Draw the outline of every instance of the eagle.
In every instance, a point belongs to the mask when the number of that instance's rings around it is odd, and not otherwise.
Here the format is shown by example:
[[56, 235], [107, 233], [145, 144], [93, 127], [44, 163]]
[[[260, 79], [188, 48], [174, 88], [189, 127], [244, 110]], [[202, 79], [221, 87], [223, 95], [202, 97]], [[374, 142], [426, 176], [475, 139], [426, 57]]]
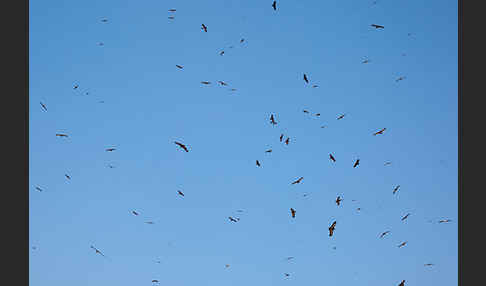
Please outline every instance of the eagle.
[[336, 161], [332, 154], [329, 154], [330, 160], [332, 160], [333, 162], [337, 162]]
[[345, 115], [346, 114], [344, 114], [340, 115], [337, 119], [338, 120], [342, 119]]
[[359, 161], [361, 160], [357, 159], [353, 166], [353, 168], [357, 167], [359, 165]]
[[56, 134], [56, 136], [61, 137], [68, 137], [68, 135], [67, 134], [63, 134], [60, 133]]
[[275, 120], [275, 119], [273, 114], [271, 114], [270, 120], [271, 124], [276, 125], [277, 123]]
[[275, 1], [273, 1], [272, 6], [275, 11], [277, 10], [277, 5], [276, 7], [277, 2]]
[[183, 66], [179, 65], [176, 65], [177, 68], [182, 69], [183, 69]]
[[394, 188], [393, 193], [394, 195], [398, 190], [400, 187], [400, 185], [398, 185]]
[[109, 148], [104, 151], [111, 152], [115, 150], [117, 149], [115, 148]]
[[260, 162], [257, 160], [256, 159], [256, 164], [259, 168], [261, 166]]
[[401, 220], [403, 221], [408, 218], [408, 217], [410, 214], [411, 213], [407, 213]]
[[295, 181], [290, 184], [294, 185], [292, 184], [297, 184], [301, 182], [302, 181], [304, 177], [301, 177], [299, 178]]
[[339, 197], [341, 196], [338, 196], [336, 200], [336, 204], [339, 206], [341, 201], [343, 200]]
[[336, 222], [335, 220], [329, 228], [329, 234], [330, 238], [332, 236], [335, 229]]
[[380, 25], [375, 24], [371, 24], [371, 26], [377, 29], [381, 28], [382, 29], [385, 27]]
[[306, 74], [304, 72], [303, 77], [304, 81], [307, 83], [309, 83], [308, 79]]
[[290, 208], [291, 214], [293, 219], [294, 218], [295, 218], [296, 211], [292, 208]]
[[206, 33], [207, 31], [207, 27], [203, 24], [202, 23], [201, 29], [205, 31]]
[[44, 110], [47, 111], [47, 109], [45, 105], [41, 102], [40, 103], [41, 105]]
[[189, 151], [185, 145], [179, 142], [175, 141], [173, 142], [185, 151], [185, 152], [189, 152]]
[[179, 190], [178, 189], [178, 194], [184, 197], [184, 194]]
[[406, 245], [407, 243], [407, 241], [403, 242], [399, 245], [397, 246], [400, 248]]
[[386, 234], [390, 233], [390, 231], [387, 231], [383, 232], [380, 236], [380, 238], [383, 238]]
[[379, 134], [383, 134], [383, 132], [387, 129], [385, 128], [382, 129], [373, 134], [375, 136]]
[[285, 140], [285, 144], [288, 145], [289, 143], [290, 138], [289, 137]]

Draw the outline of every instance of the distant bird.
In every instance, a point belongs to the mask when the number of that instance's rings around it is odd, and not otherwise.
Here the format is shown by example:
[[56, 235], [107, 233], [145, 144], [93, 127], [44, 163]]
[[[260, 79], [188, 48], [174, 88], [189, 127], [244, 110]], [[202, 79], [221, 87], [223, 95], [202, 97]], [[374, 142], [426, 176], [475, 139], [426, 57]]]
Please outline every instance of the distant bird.
[[335, 229], [336, 222], [335, 220], [329, 228], [329, 234], [330, 238], [332, 236]]
[[103, 19], [100, 21], [105, 23], [108, 22], [108, 19], [104, 18], [106, 19]]
[[99, 46], [103, 46], [105, 44], [103, 42], [99, 42], [98, 44]]
[[41, 105], [44, 110], [47, 111], [47, 109], [45, 105], [41, 102], [40, 103]]
[[383, 232], [380, 236], [380, 238], [383, 238], [386, 234], [390, 233], [390, 231], [387, 231]]
[[291, 276], [289, 275], [291, 274], [285, 273], [283, 274], [287, 277]]
[[224, 53], [226, 52], [222, 51], [220, 53], [221, 56], [225, 54]]
[[91, 246], [92, 249], [94, 249], [96, 254], [99, 254], [105, 257], [102, 252], [95, 248], [96, 247]]
[[231, 217], [228, 217], [230, 221], [235, 222], [239, 221], [238, 220], [230, 216]]
[[359, 161], [361, 160], [357, 159], [353, 166], [353, 168], [357, 167], [359, 165]]
[[65, 174], [65, 177], [70, 180], [71, 178], [69, 175]]
[[68, 135], [67, 134], [63, 134], [60, 133], [56, 134], [56, 136], [61, 137], [68, 137]]
[[337, 162], [336, 161], [332, 154], [329, 154], [330, 160], [332, 160], [333, 162]]
[[290, 184], [294, 185], [292, 184], [297, 184], [301, 182], [302, 181], [304, 177], [301, 177], [299, 178], [295, 181]]
[[303, 111], [303, 112], [308, 114], [309, 112], [310, 111], [304, 110]]
[[168, 16], [168, 19], [175, 19], [175, 17], [173, 16]]
[[313, 85], [312, 88], [317, 88], [319, 86], [317, 85]]
[[116, 168], [112, 165], [108, 165], [109, 168]]
[[389, 165], [393, 164], [391, 163], [393, 162], [386, 162], [385, 161], [384, 166]]
[[99, 103], [104, 103], [104, 101], [99, 101]]
[[275, 120], [273, 113], [270, 118], [270, 120], [271, 124], [276, 125], [277, 123]]
[[295, 218], [296, 211], [292, 208], [290, 208], [291, 214], [293, 219], [294, 218]]
[[425, 264], [423, 265], [425, 266], [433, 266], [435, 264], [429, 263]]
[[74, 85], [73, 89], [76, 89], [80, 86], [76, 84], [77, 85]]
[[219, 83], [223, 86], [227, 86], [228, 84], [222, 81], [218, 81], [218, 83]]
[[383, 134], [383, 132], [387, 129], [385, 128], [382, 129], [373, 134], [375, 136], [379, 134]]
[[104, 151], [111, 152], [116, 150], [116, 148], [115, 148], [109, 148]]
[[341, 196], [338, 196], [335, 202], [337, 202], [335, 203], [339, 206], [341, 201], [343, 200], [339, 197]]
[[170, 9], [167, 11], [171, 12], [175, 12], [177, 10], [175, 9]]
[[272, 151], [272, 149], [268, 149], [270, 150], [266, 150], [265, 153], [271, 153]]
[[285, 140], [285, 144], [288, 145], [289, 143], [290, 138], [288, 138]]
[[400, 284], [397, 286], [404, 286], [405, 280], [402, 280]]
[[132, 211], [133, 214], [137, 216], [139, 215], [136, 211]]
[[272, 6], [275, 11], [277, 10], [277, 8], [276, 3], [277, 5], [276, 1], [273, 1]]
[[36, 187], [34, 188], [40, 192], [44, 191], [39, 187]]
[[243, 37], [240, 41], [240, 43], [243, 43], [245, 39]]
[[394, 195], [398, 190], [400, 187], [400, 185], [398, 185], [394, 188], [393, 193]]
[[371, 26], [377, 29], [382, 28], [380, 29], [384, 29], [384, 26], [373, 24], [371, 24]]
[[367, 60], [365, 60], [361, 63], [365, 64], [370, 62], [370, 61], [366, 59]]
[[403, 221], [408, 218], [408, 217], [410, 214], [411, 213], [407, 213], [401, 220]]
[[360, 211], [361, 209], [362, 208], [357, 208], [357, 211]]
[[342, 119], [345, 115], [346, 114], [344, 114], [340, 115], [337, 119], [338, 120]]
[[159, 281], [155, 279], [151, 281], [153, 282], [151, 283], [158, 283]]
[[404, 78], [407, 78], [402, 76], [397, 79], [396, 78], [396, 82], [406, 79]]
[[294, 258], [295, 257], [287, 257], [286, 260], [290, 260]]
[[328, 125], [325, 125], [321, 126], [321, 128], [326, 128], [327, 126]]
[[306, 83], [309, 83], [308, 79], [306, 74], [304, 72], [303, 78]]
[[315, 116], [319, 117], [321, 114], [320, 113], [316, 113]]
[[244, 211], [242, 210], [237, 210], [237, 212], [241, 212], [240, 213]]
[[233, 91], [236, 91], [238, 89], [233, 88], [229, 90]]
[[177, 68], [182, 69], [183, 69], [183, 66], [179, 65], [176, 65]]
[[154, 224], [154, 222], [150, 221], [144, 223], [148, 224]]
[[285, 134], [281, 134], [279, 138], [280, 140], [280, 142], [282, 142], [284, 135]]
[[260, 167], [261, 165], [259, 161], [257, 159], [256, 161], [256, 165]]
[[445, 223], [453, 221], [450, 219], [446, 219], [444, 220], [439, 220], [438, 224], [439, 223]]
[[184, 194], [179, 190], [178, 189], [178, 194], [184, 197]]
[[203, 23], [201, 27], [205, 32], [207, 32], [207, 28]]
[[406, 245], [407, 243], [407, 241], [403, 242], [399, 245], [397, 246], [400, 248]]
[[38, 248], [34, 246], [33, 245], [32, 249], [35, 250]]
[[186, 146], [186, 145], [183, 144], [179, 142], [175, 141], [174, 143], [184, 150], [185, 152], [189, 152], [189, 151]]
[[202, 84], [208, 85], [211, 83], [208, 81], [201, 81]]

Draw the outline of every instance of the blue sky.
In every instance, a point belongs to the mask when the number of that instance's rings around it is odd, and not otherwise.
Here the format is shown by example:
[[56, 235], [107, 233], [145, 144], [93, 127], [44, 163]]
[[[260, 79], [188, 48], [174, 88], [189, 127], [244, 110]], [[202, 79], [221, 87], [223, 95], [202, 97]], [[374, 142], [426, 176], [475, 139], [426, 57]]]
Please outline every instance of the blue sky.
[[[30, 2], [30, 203], [30, 238], [30, 285], [150, 285], [153, 278], [166, 285], [320, 285], [397, 285], [404, 279], [407, 285], [457, 285], [457, 1], [448, 1], [348, 1], [277, 1], [278, 11], [272, 11], [272, 1], [91, 1], [57, 1]], [[172, 142], [184, 142], [191, 150], [187, 154]], [[337, 223], [333, 237], [328, 237], [328, 228], [335, 219]], [[282, 133], [291, 140], [288, 146], [278, 141]], [[93, 252], [91, 244], [107, 255], [107, 259]], [[170, 8], [177, 9], [174, 20], [168, 20]], [[268, 119], [274, 113], [278, 124], [272, 127]], [[344, 199], [339, 208], [334, 201], [339, 194]], [[438, 219], [452, 218], [451, 223], [437, 224]], [[378, 235], [388, 229], [392, 233], [379, 240]], [[372, 136], [374, 132], [386, 127], [384, 135]], [[236, 224], [229, 221], [228, 215], [241, 218]], [[376, 31], [370, 24], [382, 24], [385, 28]], [[55, 137], [55, 133], [68, 133], [68, 138]], [[402, 186], [395, 195], [391, 194], [396, 184]], [[297, 210], [296, 218], [290, 217], [290, 208]], [[301, 184], [289, 184], [303, 175]], [[207, 34], [201, 30], [202, 22], [209, 28]], [[303, 72], [309, 77], [309, 85], [303, 81]], [[220, 80], [229, 84], [226, 88], [216, 83]], [[404, 248], [397, 247], [402, 241], [409, 241]], [[359, 158], [360, 166], [353, 168], [354, 161]], [[407, 213], [412, 213], [406, 221], [400, 219]], [[43, 102], [49, 111], [42, 110], [39, 102]], [[331, 152], [337, 161], [328, 160]]]

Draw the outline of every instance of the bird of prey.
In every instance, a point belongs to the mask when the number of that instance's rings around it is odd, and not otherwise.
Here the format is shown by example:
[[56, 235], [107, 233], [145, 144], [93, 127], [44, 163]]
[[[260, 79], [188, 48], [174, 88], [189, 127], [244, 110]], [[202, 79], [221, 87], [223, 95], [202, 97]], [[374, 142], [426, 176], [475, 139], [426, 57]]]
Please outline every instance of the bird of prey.
[[321, 126], [321, 128], [326, 128], [327, 126], [328, 125], [325, 125]]
[[306, 83], [309, 83], [308, 79], [306, 74], [304, 72], [303, 78]]
[[103, 46], [105, 44], [103, 42], [99, 42], [98, 44], [99, 46]]
[[175, 17], [173, 16], [168, 16], [168, 19], [175, 19]]
[[41, 105], [44, 110], [47, 111], [47, 109], [45, 105], [41, 102], [40, 103]]
[[159, 281], [155, 279], [151, 281], [153, 282], [151, 283], [158, 283]]
[[285, 144], [288, 145], [289, 143], [290, 138], [289, 137], [285, 140]]
[[175, 12], [177, 10], [175, 9], [170, 9], [167, 11], [171, 12]]
[[259, 168], [261, 166], [260, 162], [257, 160], [256, 159], [256, 164]]
[[332, 154], [329, 154], [330, 160], [332, 160], [333, 162], [337, 162], [336, 161]]
[[332, 236], [335, 229], [336, 222], [335, 220], [329, 228], [329, 234], [330, 238]]
[[185, 152], [189, 152], [186, 146], [183, 144], [179, 142], [175, 141], [174, 143], [184, 150]]
[[391, 165], [392, 162], [386, 162], [385, 161], [384, 166], [389, 165]]
[[361, 209], [362, 208], [357, 208], [357, 211], [360, 211]]
[[286, 260], [290, 260], [294, 258], [295, 257], [287, 257]]
[[446, 219], [444, 220], [439, 220], [438, 224], [439, 223], [446, 223], [452, 221], [451, 219]]
[[398, 190], [400, 187], [400, 185], [398, 185], [394, 188], [393, 193], [394, 195]]
[[408, 218], [408, 217], [410, 214], [411, 213], [407, 213], [401, 220], [403, 221]]
[[397, 80], [396, 78], [396, 82], [400, 81], [406, 78], [402, 76], [400, 76]]
[[354, 168], [358, 166], [359, 165], [359, 161], [361, 160], [357, 159], [353, 166]]
[[317, 88], [319, 86], [317, 85], [313, 85], [312, 88]]
[[425, 266], [433, 266], [435, 264], [429, 263], [425, 264], [423, 265]]
[[290, 184], [294, 185], [292, 184], [297, 184], [301, 182], [302, 181], [304, 177], [301, 177], [299, 178], [295, 181]]
[[150, 224], [154, 224], [154, 222], [150, 221], [144, 223]]
[[35, 187], [35, 189], [41, 192], [44, 191], [39, 187]]
[[344, 114], [340, 115], [337, 119], [338, 120], [342, 119], [345, 115], [346, 114]]
[[218, 83], [219, 83], [223, 86], [227, 86], [228, 84], [222, 81], [218, 81]]
[[183, 66], [179, 65], [176, 65], [177, 68], [182, 69], [183, 69]]
[[364, 64], [371, 62], [367, 59], [362, 62]]
[[381, 28], [382, 30], [384, 27], [384, 26], [373, 24], [371, 24], [371, 26], [377, 29]]
[[207, 31], [207, 27], [203, 24], [202, 23], [201, 29], [205, 31], [206, 33]]
[[227, 268], [231, 266], [229, 264], [225, 264], [225, 268]]
[[287, 277], [291, 276], [289, 275], [291, 274], [285, 273], [283, 274]]
[[243, 43], [245, 39], [243, 37], [240, 41], [240, 43]]
[[375, 136], [379, 134], [383, 134], [383, 132], [387, 129], [385, 128], [382, 129], [373, 134]]
[[316, 113], [315, 116], [319, 117], [321, 114], [320, 113]]
[[343, 200], [339, 197], [341, 196], [338, 196], [336, 200], [336, 204], [339, 206], [341, 201]]
[[310, 111], [304, 110], [303, 111], [303, 112], [308, 114], [309, 112]]
[[67, 134], [63, 134], [60, 133], [56, 134], [56, 136], [61, 137], [68, 137], [68, 135]]
[[105, 23], [108, 22], [108, 19], [104, 18], [106, 19], [103, 19], [100, 21]]
[[202, 84], [208, 85], [211, 83], [208, 81], [201, 81]]
[[294, 218], [295, 218], [296, 211], [292, 208], [290, 208], [291, 214], [293, 219]]
[[132, 211], [133, 214], [137, 216], [139, 215], [136, 211]]
[[277, 123], [275, 120], [273, 113], [270, 118], [270, 120], [271, 124], [276, 125]]
[[390, 233], [390, 231], [387, 231], [383, 232], [380, 236], [380, 238], [383, 238], [386, 234]]
[[178, 194], [184, 197], [184, 194], [179, 190], [178, 189]]
[[117, 149], [115, 148], [108, 148], [104, 151], [111, 152], [113, 151]]
[[277, 8], [276, 3], [277, 5], [276, 1], [273, 1], [272, 6], [275, 11], [277, 10]]
[[77, 85], [74, 85], [73, 89], [76, 89], [80, 86], [76, 84]]
[[240, 219], [236, 219], [230, 216], [231, 217], [228, 217], [230, 221], [235, 222], [236, 222]]
[[104, 256], [102, 252], [95, 248], [96, 247], [91, 246], [91, 248], [95, 250], [95, 253], [99, 254], [103, 256]]
[[282, 142], [284, 135], [285, 134], [281, 134], [279, 138], [280, 140], [280, 142]]
[[402, 280], [400, 284], [397, 286], [404, 286], [405, 280]]
[[222, 51], [220, 53], [221, 56], [225, 54], [224, 53], [226, 52]]
[[108, 165], [108, 167], [112, 169], [112, 168], [116, 168], [112, 165]]
[[69, 175], [65, 174], [65, 177], [70, 180], [71, 178]]
[[400, 248], [406, 245], [407, 243], [407, 241], [403, 242], [399, 245], [397, 246]]
[[271, 153], [272, 151], [272, 149], [268, 149], [270, 150], [266, 150], [265, 153]]
[[238, 89], [233, 88], [229, 90], [233, 91], [236, 91]]

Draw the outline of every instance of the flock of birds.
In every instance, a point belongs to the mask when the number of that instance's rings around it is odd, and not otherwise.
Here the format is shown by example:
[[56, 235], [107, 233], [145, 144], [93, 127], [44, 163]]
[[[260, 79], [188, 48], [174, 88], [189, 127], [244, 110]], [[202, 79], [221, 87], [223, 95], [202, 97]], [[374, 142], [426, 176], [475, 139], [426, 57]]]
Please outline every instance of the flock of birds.
[[[182, 142], [174, 141], [173, 143], [186, 153], [190, 152], [188, 146]], [[331, 238], [336, 230], [337, 222], [335, 219], [328, 228], [329, 234]], [[287, 145], [290, 143], [290, 137], [280, 134], [279, 141]], [[269, 118], [271, 126], [277, 125], [276, 116], [272, 113]], [[384, 135], [387, 128], [383, 128], [371, 134], [374, 136]], [[169, 9], [169, 19], [174, 21], [176, 9]], [[305, 177], [301, 176], [290, 183], [292, 185], [300, 184]], [[240, 221], [240, 217], [229, 216], [228, 218], [231, 223], [236, 223]], [[91, 245], [90, 248], [94, 250], [96, 254], [106, 257], [99, 249]], [[377, 235], [380, 239], [391, 233], [389, 229]], [[291, 207], [290, 210], [290, 214], [291, 218], [296, 218], [297, 211]], [[55, 136], [62, 138], [69, 138], [68, 134], [62, 133], [56, 133]], [[338, 208], [343, 200], [339, 195], [335, 201]], [[310, 83], [308, 75], [304, 73], [303, 75], [303, 79], [306, 84]], [[357, 168], [360, 164], [360, 160], [358, 157], [353, 164], [353, 168]], [[378, 29], [384, 29], [384, 26], [376, 24], [371, 24], [371, 27]], [[201, 24], [201, 30], [206, 33], [208, 32], [208, 28], [205, 24]], [[440, 223], [447, 223], [453, 221], [450, 219], [442, 219], [437, 222]], [[48, 110], [46, 104], [40, 102], [41, 107], [46, 113]], [[331, 152], [328, 157], [333, 163], [337, 161]], [[401, 186], [399, 184], [393, 189], [392, 194], [396, 194]], [[271, 6], [276, 12], [277, 8], [277, 1], [273, 1]], [[407, 241], [403, 241], [396, 247], [400, 248], [406, 246]], [[407, 213], [400, 219], [403, 221], [407, 219], [412, 213]], [[182, 197], [186, 196], [181, 190], [177, 190], [177, 194]], [[112, 152], [116, 150], [116, 148], [106, 148], [105, 152]], [[227, 82], [221, 81], [217, 82], [222, 86], [228, 86]], [[401, 76], [395, 80], [398, 82], [405, 79], [407, 77]], [[206, 85], [212, 84], [210, 81], [201, 81], [201, 84]], [[337, 120], [342, 120], [346, 114], [342, 114], [337, 117]], [[257, 158], [256, 163], [256, 167], [262, 167], [261, 163]], [[405, 286], [405, 280], [402, 280], [397, 286]], [[34, 188], [41, 193], [44, 190], [38, 186]], [[138, 212], [134, 210], [130, 212], [135, 216], [139, 216]], [[75, 84], [72, 89], [76, 90], [79, 89], [79, 84]], [[174, 65], [179, 69], [184, 69], [183, 65]], [[70, 174], [65, 174], [66, 179], [71, 180]], [[366, 64], [371, 61], [367, 59], [361, 63]], [[109, 19], [102, 19], [101, 22], [107, 23]], [[273, 149], [269, 149], [264, 152], [267, 153], [271, 153]], [[432, 266], [435, 264], [427, 263], [423, 266]], [[393, 162], [384, 162], [385, 167]], [[159, 283], [159, 280], [155, 279], [154, 278], [153, 283]], [[307, 110], [303, 110], [304, 113], [309, 114], [311, 113]], [[289, 277], [290, 273], [284, 273], [285, 277]], [[151, 221], [147, 221], [146, 224], [155, 224]], [[241, 39], [239, 43], [243, 43], [246, 39]], [[292, 259], [295, 257], [287, 257], [287, 261]], [[220, 55], [222, 56], [225, 52], [221, 50]], [[315, 116], [319, 117], [321, 113], [316, 113]], [[315, 84], [311, 86], [315, 88], [319, 86]], [[226, 263], [225, 268], [231, 267]], [[230, 91], [237, 91], [233, 87]], [[328, 127], [324, 125], [320, 127], [322, 128]], [[111, 165], [107, 165], [111, 168], [115, 168]], [[102, 46], [103, 42], [98, 44]], [[238, 212], [243, 212], [242, 210], [238, 210]], [[33, 249], [37, 249], [36, 247], [32, 247]], [[360, 208], [357, 209], [359, 212]]]

